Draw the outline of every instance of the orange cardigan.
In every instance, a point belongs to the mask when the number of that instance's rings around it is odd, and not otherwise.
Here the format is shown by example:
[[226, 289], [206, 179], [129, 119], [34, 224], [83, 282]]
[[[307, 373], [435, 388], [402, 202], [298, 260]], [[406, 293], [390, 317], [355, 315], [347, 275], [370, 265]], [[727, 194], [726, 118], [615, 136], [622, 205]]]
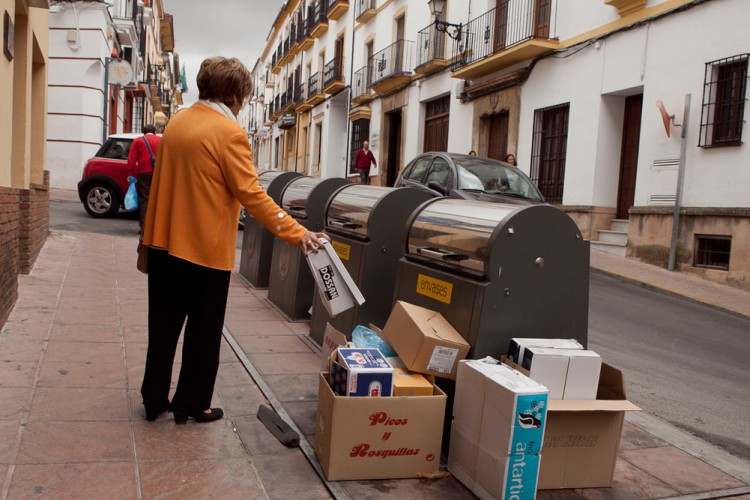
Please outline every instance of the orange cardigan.
[[205, 267], [230, 271], [234, 268], [240, 203], [269, 231], [292, 244], [298, 244], [307, 230], [280, 208], [259, 185], [252, 159], [250, 145], [243, 129], [236, 123], [203, 104], [196, 104], [175, 114], [165, 130], [159, 146], [143, 230], [143, 244], [166, 249], [171, 255]]

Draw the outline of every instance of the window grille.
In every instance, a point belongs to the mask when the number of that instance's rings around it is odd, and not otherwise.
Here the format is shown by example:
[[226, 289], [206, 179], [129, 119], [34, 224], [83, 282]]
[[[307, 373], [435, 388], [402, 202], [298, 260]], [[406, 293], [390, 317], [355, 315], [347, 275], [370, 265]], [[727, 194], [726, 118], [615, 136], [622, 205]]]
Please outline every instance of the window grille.
[[370, 120], [366, 119], [360, 119], [352, 122], [352, 133], [350, 147], [350, 157], [349, 174], [356, 174], [355, 165], [357, 153], [362, 146], [363, 141], [369, 140], [369, 132]]
[[140, 96], [133, 97], [132, 112], [132, 120], [131, 129], [133, 133], [142, 133], [144, 110], [145, 101], [144, 97]]
[[718, 236], [696, 235], [696, 240], [694, 260], [694, 266], [698, 267], [725, 270], [729, 270], [729, 264], [731, 249], [731, 236]]
[[531, 178], [549, 203], [562, 203], [564, 183], [569, 113], [569, 102], [561, 105], [535, 110], [531, 162]]
[[699, 142], [700, 147], [736, 146], [741, 144], [748, 77], [748, 59], [750, 54], [739, 55], [706, 63], [705, 72], [703, 102], [701, 112], [701, 122]]

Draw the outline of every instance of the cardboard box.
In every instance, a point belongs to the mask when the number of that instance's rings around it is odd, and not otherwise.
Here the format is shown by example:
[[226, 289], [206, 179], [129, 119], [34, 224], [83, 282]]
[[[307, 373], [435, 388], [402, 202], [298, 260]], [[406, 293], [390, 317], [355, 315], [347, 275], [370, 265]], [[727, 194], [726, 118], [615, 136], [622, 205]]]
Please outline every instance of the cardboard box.
[[383, 331], [384, 339], [392, 346], [406, 366], [412, 371], [455, 380], [459, 361], [467, 356], [470, 346], [440, 313], [398, 300], [394, 305]]
[[433, 383], [419, 373], [412, 372], [404, 368], [394, 367], [393, 376], [393, 396], [430, 396], [433, 392]]
[[535, 338], [512, 338], [509, 345], [508, 356], [514, 363], [521, 364], [523, 359], [524, 351], [526, 347], [552, 348], [561, 349], [585, 349], [576, 339], [557, 339]]
[[587, 350], [528, 347], [524, 349], [523, 368], [527, 370], [530, 377], [548, 387], [550, 391], [550, 399], [596, 399], [601, 363], [601, 357], [593, 351]]
[[339, 314], [353, 307], [355, 302], [360, 306], [366, 301], [333, 248], [327, 240], [321, 240], [322, 244], [317, 253], [308, 253], [306, 257], [321, 298], [321, 302], [331, 317], [335, 317]]
[[347, 339], [345, 335], [330, 324], [330, 323], [326, 323], [322, 345], [321, 355], [322, 359], [322, 370], [329, 373], [331, 369], [331, 358], [333, 353], [340, 347], [344, 347], [347, 343]]
[[338, 348], [331, 365], [331, 378], [333, 390], [337, 395], [353, 397], [390, 397], [393, 392], [393, 368], [378, 349]]
[[522, 363], [523, 368], [527, 370], [530, 377], [548, 388], [550, 399], [562, 399], [564, 394], [566, 380], [569, 361], [569, 357], [565, 354], [565, 350], [558, 349], [531, 347], [527, 347], [524, 351]]
[[600, 355], [593, 351], [589, 350], [568, 350], [569, 362], [563, 399], [582, 400], [590, 399], [591, 400], [596, 399], [598, 388], [602, 362]]
[[[546, 426], [542, 451], [542, 459], [537, 489], [611, 487], [620, 440], [625, 411], [636, 411], [641, 409], [627, 400], [622, 372], [602, 362], [596, 400], [549, 400]], [[510, 366], [521, 368], [508, 360], [504, 360]]]
[[321, 374], [319, 379], [318, 410], [315, 428], [315, 453], [328, 480], [358, 480], [408, 478], [418, 477], [437, 472], [439, 467], [446, 395], [435, 385], [431, 396], [378, 398], [351, 398], [336, 396], [329, 385], [326, 374]]
[[459, 363], [455, 395], [448, 467], [451, 473], [481, 498], [533, 498], [536, 487], [546, 419], [547, 389], [520, 372], [505, 365], [494, 365], [472, 360]]

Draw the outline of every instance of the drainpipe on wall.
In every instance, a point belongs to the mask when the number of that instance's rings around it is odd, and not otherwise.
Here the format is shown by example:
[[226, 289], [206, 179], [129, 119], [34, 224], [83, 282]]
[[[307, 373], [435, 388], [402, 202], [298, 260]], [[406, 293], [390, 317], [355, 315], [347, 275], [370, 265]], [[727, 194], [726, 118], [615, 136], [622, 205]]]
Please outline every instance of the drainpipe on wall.
[[108, 83], [109, 75], [109, 65], [111, 58], [106, 56], [104, 59], [104, 79], [103, 106], [103, 117], [102, 143], [103, 145], [106, 141], [108, 133], [108, 114], [109, 82]]
[[356, 14], [352, 12], [352, 32], [350, 64], [350, 74], [349, 83], [347, 87], [348, 91], [347, 106], [346, 116], [345, 118], [347, 122], [347, 137], [345, 145], [346, 151], [345, 157], [344, 172], [343, 178], [348, 178], [348, 170], [351, 159], [351, 155], [350, 140], [352, 123], [349, 117], [351, 110], [351, 100], [353, 76], [354, 56], [354, 45], [356, 34], [355, 28], [356, 20]]

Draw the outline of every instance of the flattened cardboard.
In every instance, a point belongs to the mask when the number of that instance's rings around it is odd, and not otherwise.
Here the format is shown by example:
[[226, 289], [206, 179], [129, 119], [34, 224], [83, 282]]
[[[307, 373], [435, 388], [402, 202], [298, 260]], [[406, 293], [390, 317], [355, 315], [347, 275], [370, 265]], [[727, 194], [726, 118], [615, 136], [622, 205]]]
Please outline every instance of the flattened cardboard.
[[407, 367], [412, 371], [455, 380], [459, 361], [467, 356], [470, 346], [464, 339], [440, 313], [402, 301], [396, 301], [383, 331], [384, 338], [394, 349]]
[[359, 480], [408, 478], [419, 477], [436, 472], [439, 466], [446, 396], [438, 387], [433, 386], [433, 396], [377, 398], [352, 398], [336, 396], [329, 385], [326, 374], [321, 373], [319, 379], [318, 408], [315, 427], [315, 453], [328, 480]]

